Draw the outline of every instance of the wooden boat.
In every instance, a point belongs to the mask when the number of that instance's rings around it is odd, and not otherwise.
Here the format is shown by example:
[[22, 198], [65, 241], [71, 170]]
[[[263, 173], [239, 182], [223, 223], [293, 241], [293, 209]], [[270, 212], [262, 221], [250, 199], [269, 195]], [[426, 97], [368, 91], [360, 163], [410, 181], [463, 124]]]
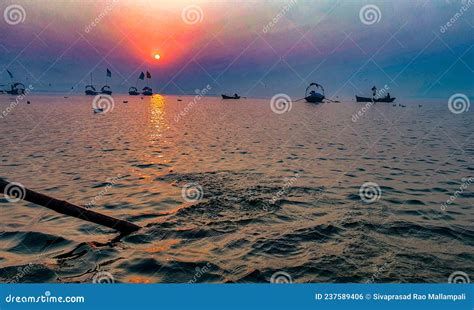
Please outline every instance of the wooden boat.
[[153, 93], [152, 88], [151, 88], [147, 86], [145, 86], [142, 90], [142, 95], [146, 96], [150, 96], [154, 94]]
[[100, 94], [101, 92], [101, 94], [112, 95], [112, 91], [110, 87], [111, 86], [105, 85], [101, 88]]
[[315, 103], [317, 104], [322, 102], [325, 98], [324, 89], [322, 85], [316, 83], [312, 83], [306, 88], [305, 95], [305, 100], [310, 103]]
[[325, 99], [324, 95], [318, 93], [313, 95], [307, 96], [306, 95], [305, 100], [310, 103], [320, 103]]
[[101, 88], [100, 92], [101, 94], [112, 95], [112, 90], [110, 86], [108, 84], [108, 77], [110, 77], [111, 79], [112, 74], [110, 70], [107, 67], [106, 72], [105, 85]]
[[377, 98], [361, 97], [356, 95], [356, 102], [381, 102], [390, 103], [392, 102], [397, 98], [393, 97], [389, 97], [389, 95], [388, 95], [385, 97], [381, 98]]
[[5, 90], [5, 93], [12, 95], [21, 95], [25, 93], [25, 88], [24, 84], [16, 82], [14, 83], [12, 83], [11, 86], [10, 90]]
[[92, 76], [92, 72], [90, 75], [90, 84], [85, 86], [85, 94], [88, 95], [92, 95], [94, 96], [99, 94], [99, 93], [93, 85]]
[[222, 99], [240, 99], [241, 97], [236, 94], [233, 95], [235, 96], [229, 96], [224, 94], [220, 95], [222, 96]]
[[85, 94], [88, 95], [98, 95], [98, 93], [93, 85], [86, 85], [85, 88]]
[[136, 96], [140, 94], [138, 91], [139, 90], [135, 87], [130, 87], [128, 93], [130, 94], [128, 95], [135, 96]]

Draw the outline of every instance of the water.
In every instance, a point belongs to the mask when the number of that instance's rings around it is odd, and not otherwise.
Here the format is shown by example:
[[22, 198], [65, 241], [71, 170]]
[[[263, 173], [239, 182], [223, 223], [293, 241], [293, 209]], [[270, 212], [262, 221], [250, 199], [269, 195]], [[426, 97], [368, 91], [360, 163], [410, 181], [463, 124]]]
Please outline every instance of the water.
[[[13, 107], [0, 121], [0, 176], [38, 191], [144, 226], [143, 230], [121, 239], [112, 230], [57, 214], [45, 208], [23, 202], [11, 203], [2, 197], [0, 201], [0, 282], [91, 282], [99, 271], [119, 282], [218, 282], [268, 282], [275, 272], [284, 272], [295, 282], [445, 282], [454, 270], [474, 274], [473, 184], [465, 179], [473, 176], [474, 143], [471, 138], [474, 121], [472, 111], [457, 115], [450, 112], [445, 101], [400, 101], [406, 108], [381, 103], [370, 107], [354, 123], [353, 116], [365, 106], [351, 101], [316, 106], [301, 102], [294, 103], [288, 113], [273, 113], [268, 100], [259, 99], [229, 100], [207, 97], [190, 104], [192, 97], [144, 97], [114, 96], [114, 109], [106, 113], [92, 114], [92, 97], [48, 95], [32, 95]], [[358, 190], [366, 182], [375, 182], [381, 189], [373, 204], [362, 201]], [[442, 204], [465, 184], [465, 190], [442, 210]], [[0, 99], [0, 107], [3, 112], [10, 106], [11, 97], [3, 95]], [[185, 201], [182, 190], [190, 186], [186, 198], [203, 198], [196, 201]]]

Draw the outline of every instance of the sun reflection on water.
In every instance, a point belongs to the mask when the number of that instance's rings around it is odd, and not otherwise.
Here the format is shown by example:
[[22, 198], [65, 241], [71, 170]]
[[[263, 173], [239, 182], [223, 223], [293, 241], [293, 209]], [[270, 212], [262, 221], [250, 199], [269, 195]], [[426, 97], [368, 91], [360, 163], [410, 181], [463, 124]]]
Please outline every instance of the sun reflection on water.
[[151, 139], [161, 137], [163, 130], [169, 128], [165, 118], [165, 113], [164, 109], [166, 102], [165, 97], [158, 94], [154, 94], [150, 99], [150, 110], [151, 108], [150, 119], [151, 125], [153, 129], [151, 133]]

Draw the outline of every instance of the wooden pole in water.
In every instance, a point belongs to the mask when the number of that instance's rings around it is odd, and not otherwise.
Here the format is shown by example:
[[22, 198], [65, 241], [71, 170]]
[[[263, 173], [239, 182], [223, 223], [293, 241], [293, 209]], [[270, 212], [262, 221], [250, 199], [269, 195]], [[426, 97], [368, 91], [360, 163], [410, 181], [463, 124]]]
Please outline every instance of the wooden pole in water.
[[141, 227], [132, 223], [118, 219], [96, 212], [87, 209], [70, 203], [66, 201], [59, 200], [40, 193], [36, 192], [24, 187], [19, 188], [18, 184], [11, 183], [5, 180], [0, 178], [0, 191], [6, 194], [6, 190], [16, 187], [17, 193], [19, 193], [18, 197], [24, 200], [50, 209], [62, 214], [70, 216], [101, 225], [114, 229], [125, 234], [129, 234], [138, 230], [142, 228]]

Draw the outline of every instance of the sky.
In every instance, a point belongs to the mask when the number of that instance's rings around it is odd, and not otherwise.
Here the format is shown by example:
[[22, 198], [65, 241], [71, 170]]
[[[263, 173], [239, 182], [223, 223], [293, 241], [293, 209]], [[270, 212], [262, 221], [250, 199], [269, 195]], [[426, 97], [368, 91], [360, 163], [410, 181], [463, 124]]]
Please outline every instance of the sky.
[[[355, 94], [370, 95], [372, 86], [387, 87], [392, 96], [427, 98], [444, 98], [456, 93], [472, 94], [474, 87], [474, 0], [328, 1], [304, 1], [300, 0], [280, 1], [161, 1], [145, 0], [75, 1], [61, 0], [27, 1], [1, 1], [0, 10], [4, 13], [0, 23], [0, 85], [9, 82], [7, 69], [13, 73], [16, 79], [44, 91], [82, 92], [92, 76], [94, 84], [100, 87], [105, 83], [105, 68], [112, 70], [112, 78], [109, 82], [115, 92], [125, 92], [137, 83], [137, 78], [142, 71], [149, 71], [153, 78], [146, 83], [162, 94], [192, 94], [209, 86], [212, 94], [235, 93], [250, 97], [270, 97], [278, 93], [284, 93], [294, 97], [302, 97], [307, 84], [314, 82], [322, 84], [328, 97], [351, 97]], [[159, 61], [154, 58], [155, 54], [161, 55]], [[145, 83], [140, 81], [138, 87], [143, 87]]]

